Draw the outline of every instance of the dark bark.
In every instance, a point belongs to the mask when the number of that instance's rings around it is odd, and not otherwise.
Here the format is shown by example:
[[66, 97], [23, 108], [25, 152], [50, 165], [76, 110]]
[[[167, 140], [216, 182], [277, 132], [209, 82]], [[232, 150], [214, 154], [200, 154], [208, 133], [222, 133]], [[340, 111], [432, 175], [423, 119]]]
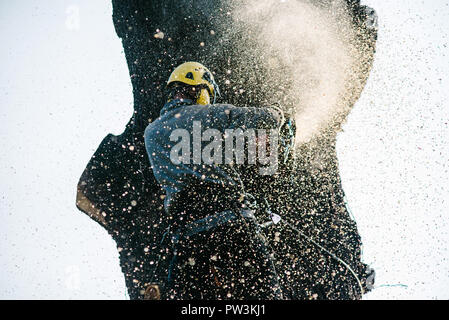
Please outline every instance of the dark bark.
[[[168, 224], [163, 209], [163, 192], [154, 179], [144, 147], [143, 132], [147, 124], [157, 117], [166, 97], [165, 83], [174, 67], [185, 61], [199, 61], [215, 71], [216, 75], [226, 74], [227, 69], [233, 71], [227, 78], [234, 85], [224, 86], [224, 77], [217, 77], [222, 93], [221, 101], [241, 106], [257, 106], [270, 101], [277, 89], [268, 84], [266, 70], [256, 67], [261, 58], [249, 47], [242, 46], [242, 41], [250, 36], [228, 16], [229, 0], [206, 0], [186, 1], [112, 0], [114, 25], [118, 35], [122, 40], [133, 88], [134, 100], [134, 112], [123, 134], [119, 136], [108, 135], [99, 147], [80, 179], [79, 188], [95, 207], [104, 212], [106, 221], [103, 225], [118, 243], [121, 265], [131, 299], [142, 299], [145, 288], [150, 282], [163, 281], [165, 269], [163, 260], [155, 272], [156, 265], [164, 246], [159, 244]], [[336, 135], [346, 114], [318, 138], [298, 150], [297, 163], [286, 167], [279, 178], [265, 178], [257, 183], [257, 194], [261, 201], [263, 197], [269, 198], [274, 208], [310, 236], [319, 239], [320, 244], [331, 249], [356, 270], [362, 278], [366, 267], [360, 260], [360, 240], [355, 223], [349, 216], [344, 202], [335, 148]], [[296, 299], [314, 296], [323, 299], [349, 299], [359, 297], [358, 288], [349, 272], [337, 262], [287, 228], [278, 226], [269, 235], [276, 253], [278, 271], [290, 297]], [[360, 29], [359, 40], [366, 48], [366, 63], [359, 76], [360, 83], [351, 90], [350, 108], [358, 99], [372, 64], [376, 33], [364, 28], [365, 12], [359, 1], [348, 0], [354, 17], [354, 27]], [[327, 6], [330, 1], [315, 0], [317, 5]], [[236, 88], [245, 88], [244, 93], [236, 94]], [[281, 242], [274, 241], [280, 237]]]

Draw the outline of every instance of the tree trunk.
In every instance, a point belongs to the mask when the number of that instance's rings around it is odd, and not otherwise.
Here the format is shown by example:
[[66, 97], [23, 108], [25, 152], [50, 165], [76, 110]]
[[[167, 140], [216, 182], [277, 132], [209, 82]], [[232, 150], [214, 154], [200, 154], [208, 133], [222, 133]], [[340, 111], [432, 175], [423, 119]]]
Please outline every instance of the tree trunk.
[[[107, 135], [84, 171], [78, 187], [87, 199], [104, 217], [102, 224], [117, 242], [122, 269], [131, 299], [143, 299], [145, 290], [150, 283], [157, 282], [161, 285], [163, 298], [164, 261], [157, 262], [166, 247], [161, 241], [168, 224], [163, 209], [163, 192], [153, 177], [144, 145], [143, 133], [149, 122], [158, 117], [166, 98], [165, 84], [173, 68], [185, 61], [199, 61], [214, 71], [222, 93], [220, 101], [240, 106], [258, 106], [268, 104], [288, 96], [282, 88], [291, 87], [291, 79], [283, 76], [283, 65], [274, 73], [266, 64], [267, 56], [259, 55], [262, 44], [251, 45], [258, 32], [257, 28], [235, 18], [232, 13], [237, 10], [232, 0], [161, 1], [141, 0], [113, 0], [113, 20], [117, 34], [122, 40], [133, 88], [134, 100], [134, 112], [123, 134], [119, 136]], [[335, 115], [334, 120], [310, 141], [298, 147], [296, 163], [291, 165], [278, 178], [261, 178], [262, 188], [253, 188], [261, 202], [264, 197], [272, 202], [273, 208], [305, 233], [348, 263], [363, 281], [366, 277], [365, 266], [360, 259], [360, 240], [355, 223], [349, 216], [344, 202], [335, 149], [336, 135], [346, 116], [359, 96], [368, 76], [373, 60], [376, 30], [367, 28], [367, 9], [354, 0], [346, 0], [358, 44], [365, 47], [354, 83], [346, 83], [345, 111]], [[328, 254], [300, 237], [289, 228], [278, 226], [268, 235], [276, 254], [278, 271], [289, 297], [295, 299], [349, 299], [360, 298], [360, 290], [350, 272]], [[314, 5], [332, 10], [328, 7], [333, 1], [313, 0]]]

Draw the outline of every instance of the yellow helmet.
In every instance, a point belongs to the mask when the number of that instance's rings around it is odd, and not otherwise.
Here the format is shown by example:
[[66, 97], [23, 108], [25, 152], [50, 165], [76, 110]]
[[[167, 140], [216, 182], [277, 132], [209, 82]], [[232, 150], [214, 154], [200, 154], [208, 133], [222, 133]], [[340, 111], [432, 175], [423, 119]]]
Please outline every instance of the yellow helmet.
[[200, 87], [201, 89], [196, 100], [196, 104], [205, 105], [210, 104], [211, 97], [213, 97], [213, 103], [215, 103], [217, 93], [219, 96], [219, 89], [216, 83], [212, 74], [205, 66], [200, 63], [196, 62], [185, 62], [177, 67], [172, 73], [169, 78], [167, 82], [167, 86], [169, 87], [175, 83], [183, 83], [191, 86]]

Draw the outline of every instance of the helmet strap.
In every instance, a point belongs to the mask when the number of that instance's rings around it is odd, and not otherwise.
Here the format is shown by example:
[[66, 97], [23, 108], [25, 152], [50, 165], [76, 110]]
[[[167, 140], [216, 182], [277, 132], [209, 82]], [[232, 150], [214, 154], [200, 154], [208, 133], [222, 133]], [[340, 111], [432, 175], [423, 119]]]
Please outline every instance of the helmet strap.
[[198, 93], [196, 100], [196, 104], [201, 105], [206, 105], [210, 104], [210, 96], [209, 91], [205, 88], [201, 88]]

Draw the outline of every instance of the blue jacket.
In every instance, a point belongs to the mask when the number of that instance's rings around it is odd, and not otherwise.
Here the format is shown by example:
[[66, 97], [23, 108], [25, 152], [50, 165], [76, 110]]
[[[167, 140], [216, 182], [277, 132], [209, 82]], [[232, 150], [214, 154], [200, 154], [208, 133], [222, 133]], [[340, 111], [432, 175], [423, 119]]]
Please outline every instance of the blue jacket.
[[[165, 207], [167, 211], [175, 194], [193, 185], [204, 183], [225, 187], [238, 185], [239, 181], [234, 169], [228, 164], [224, 164], [224, 157], [222, 164], [212, 163], [206, 163], [200, 159], [195, 151], [210, 143], [210, 138], [205, 142], [195, 138], [195, 130], [201, 129], [201, 133], [210, 129], [214, 129], [224, 134], [226, 129], [275, 129], [280, 126], [282, 116], [277, 110], [269, 108], [253, 108], [237, 107], [228, 104], [196, 105], [190, 100], [177, 99], [167, 103], [160, 112], [160, 117], [148, 125], [145, 131], [145, 145], [155, 178], [161, 185], [166, 192]], [[179, 150], [180, 139], [188, 138], [185, 145], [190, 150]], [[178, 152], [172, 153], [173, 148], [178, 145]], [[177, 134], [176, 129], [181, 129], [181, 134]], [[199, 142], [201, 146], [197, 145], [195, 150], [195, 143]], [[181, 159], [181, 154], [186, 157]]]

